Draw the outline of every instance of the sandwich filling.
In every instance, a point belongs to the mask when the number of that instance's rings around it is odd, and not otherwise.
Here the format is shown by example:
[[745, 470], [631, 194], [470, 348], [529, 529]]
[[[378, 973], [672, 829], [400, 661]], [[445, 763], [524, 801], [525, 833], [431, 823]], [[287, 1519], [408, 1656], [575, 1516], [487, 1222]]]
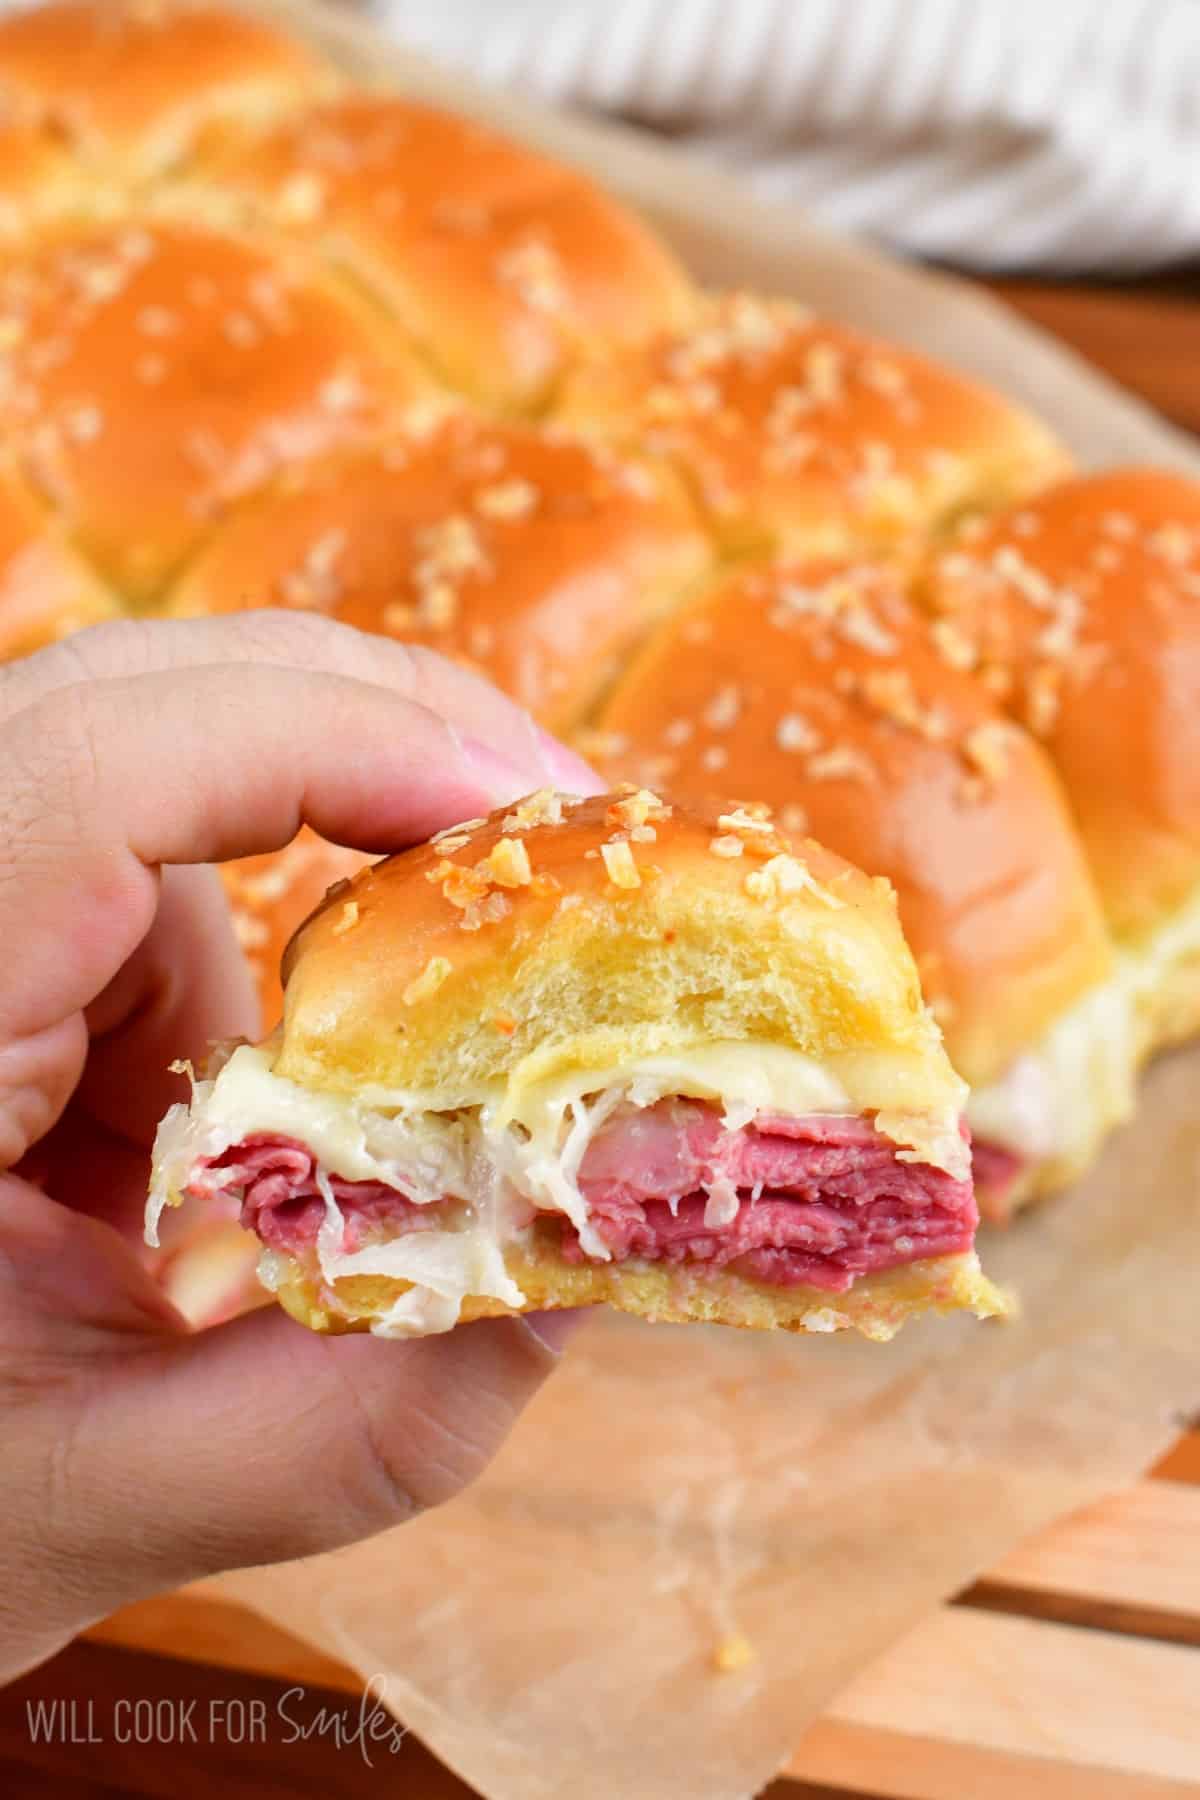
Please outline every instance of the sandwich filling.
[[1042, 1163], [1060, 1163], [1069, 1169], [1084, 1166], [1104, 1134], [1133, 1115], [1137, 1069], [1154, 1046], [1154, 1022], [1161, 994], [1200, 962], [1200, 896], [1199, 892], [1142, 942], [1117, 947], [1113, 973], [1059, 1018], [1035, 1047], [1018, 1057], [999, 1080], [971, 1092], [966, 1111], [974, 1142], [975, 1179], [986, 1206], [1000, 1204]]
[[[758, 1283], [844, 1293], [863, 1275], [971, 1251], [977, 1222], [966, 1135], [956, 1119], [862, 1114], [837, 1108], [845, 1097], [820, 1069], [788, 1051], [791, 1096], [809, 1103], [783, 1114], [757, 1102], [763, 1095], [680, 1092], [713, 1084], [713, 1059], [655, 1059], [598, 1087], [582, 1075], [549, 1086], [514, 1119], [500, 1094], [450, 1112], [311, 1091], [273, 1074], [265, 1051], [241, 1047], [213, 1082], [198, 1083], [192, 1108], [176, 1107], [161, 1129], [147, 1229], [153, 1235], [163, 1203], [179, 1197], [232, 1200], [265, 1247], [259, 1272], [269, 1287], [300, 1278], [314, 1284], [331, 1312], [339, 1311], [334, 1283], [346, 1275], [390, 1276], [412, 1284], [372, 1327], [388, 1336], [450, 1328], [468, 1294], [519, 1307], [525, 1298], [505, 1263], [505, 1251], [555, 1255], [568, 1263], [665, 1263], [686, 1270], [726, 1268]], [[773, 1052], [759, 1049], [759, 1083]]]

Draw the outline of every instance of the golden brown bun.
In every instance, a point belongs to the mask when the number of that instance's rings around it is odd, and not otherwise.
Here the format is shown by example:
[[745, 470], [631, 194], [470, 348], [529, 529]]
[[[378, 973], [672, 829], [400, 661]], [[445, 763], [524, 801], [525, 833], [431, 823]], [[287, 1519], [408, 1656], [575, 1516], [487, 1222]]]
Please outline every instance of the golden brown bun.
[[[785, 838], [762, 813], [690, 811], [633, 788], [583, 803], [546, 792], [368, 869], [331, 894], [288, 949], [284, 1025], [267, 1047], [273, 1075], [301, 1084], [327, 1110], [333, 1096], [404, 1090], [414, 1106], [435, 1112], [497, 1102], [517, 1108], [557, 1079], [579, 1073], [603, 1087], [644, 1057], [749, 1043], [760, 1067], [777, 1047], [809, 1055], [867, 1112], [932, 1115], [958, 1145], [954, 1124], [963, 1095], [920, 994], [889, 889], [812, 842]], [[846, 1296], [807, 1287], [780, 1289], [727, 1272], [667, 1269], [639, 1261], [596, 1267], [573, 1264], [561, 1254], [555, 1222], [503, 1256], [528, 1309], [607, 1303], [645, 1317], [815, 1331], [851, 1327], [883, 1339], [915, 1312], [970, 1309], [989, 1317], [1009, 1304], [981, 1275], [974, 1253], [931, 1259], [857, 1282]], [[287, 1309], [315, 1330], [363, 1329], [384, 1317], [410, 1286], [400, 1277], [344, 1275], [323, 1281], [311, 1260], [275, 1256], [270, 1283]], [[508, 1311], [499, 1301], [468, 1295], [460, 1315], [467, 1319]], [[730, 838], [744, 845], [738, 859], [721, 853]]]
[[118, 209], [117, 196], [97, 187], [55, 140], [34, 128], [6, 121], [0, 125], [0, 246], [8, 250], [39, 229], [75, 212], [98, 218]]
[[[890, 889], [809, 840], [789, 840], [762, 819], [664, 805], [634, 792], [572, 803], [548, 792], [367, 869], [331, 898], [294, 938], [285, 963], [285, 1015], [274, 1072], [304, 1085], [351, 1093], [365, 1083], [420, 1092], [429, 1107], [467, 1104], [497, 1078], [524, 1082], [718, 1041], [743, 1040], [787, 1045], [831, 1067], [852, 1066], [863, 1110], [897, 1105], [894, 1075], [874, 1066], [881, 1056], [904, 1069], [912, 1109], [957, 1105], [962, 1094], [922, 998]], [[745, 843], [737, 859], [721, 853], [721, 839]]]
[[700, 323], [618, 358], [595, 362], [569, 379], [558, 412], [568, 422], [667, 456], [683, 470], [729, 551], [773, 550], [799, 556], [852, 554], [861, 549], [904, 553], [918, 534], [942, 530], [962, 510], [997, 505], [1042, 485], [1065, 467], [1065, 454], [1044, 426], [1000, 395], [894, 344], [873, 340], [791, 304], [736, 293], [714, 300]]
[[[574, 1264], [565, 1260], [547, 1240], [526, 1251], [510, 1248], [504, 1256], [505, 1267], [527, 1298], [523, 1311], [550, 1310], [606, 1303], [624, 1312], [662, 1323], [716, 1323], [747, 1329], [821, 1333], [852, 1328], [875, 1341], [888, 1341], [910, 1317], [967, 1310], [979, 1318], [1004, 1317], [1013, 1312], [1013, 1301], [983, 1275], [975, 1253], [946, 1256], [859, 1278], [848, 1292], [837, 1295], [811, 1286], [773, 1287], [721, 1269], [667, 1267], [645, 1262]], [[311, 1329], [334, 1334], [363, 1329], [387, 1313], [408, 1286], [394, 1277], [344, 1276], [335, 1283], [337, 1298], [347, 1317], [330, 1312], [315, 1281], [297, 1272], [278, 1288], [276, 1298], [293, 1317]], [[507, 1314], [511, 1309], [493, 1299], [469, 1297], [461, 1308], [461, 1321]]]
[[1030, 503], [964, 529], [955, 547], [931, 561], [920, 590], [982, 682], [1045, 743], [1067, 789], [1113, 928], [1134, 941], [1159, 925], [1200, 888], [1200, 483], [1167, 471], [1127, 469], [1065, 481]]
[[209, 532], [231, 502], [269, 480], [283, 465], [368, 439], [398, 420], [427, 383], [385, 326], [334, 279], [242, 241], [177, 226], [138, 224], [58, 238], [30, 262], [0, 271], [0, 429], [32, 485], [57, 511], [79, 546], [133, 602], [148, 601], [187, 550]]
[[487, 405], [527, 410], [542, 404], [570, 360], [589, 348], [625, 345], [682, 322], [692, 312], [694, 291], [680, 266], [648, 228], [581, 175], [476, 123], [401, 99], [357, 95], [288, 123], [263, 140], [231, 144], [205, 176], [210, 204], [233, 204], [242, 215], [300, 236], [346, 268], [383, 300], [449, 384]]
[[306, 826], [285, 849], [222, 864], [220, 870], [231, 909], [235, 933], [255, 979], [261, 1004], [261, 1030], [267, 1033], [281, 1017], [283, 998], [279, 968], [289, 939], [333, 884], [353, 876], [371, 860], [363, 854], [327, 842]]
[[628, 653], [675, 595], [708, 564], [708, 544], [671, 473], [520, 426], [499, 425], [460, 413], [369, 453], [305, 465], [273, 492], [228, 521], [169, 598], [169, 611], [183, 615], [277, 605], [319, 610], [359, 627], [430, 646], [479, 669], [555, 731], [571, 728], [587, 713]]
[[776, 816], [894, 882], [906, 934], [955, 1064], [968, 1080], [983, 1083], [997, 1076], [1063, 1009], [1109, 971], [1110, 955], [1099, 904], [1053, 772], [1038, 745], [999, 714], [978, 684], [946, 664], [902, 591], [900, 576], [883, 566], [783, 565], [733, 576], [706, 599], [662, 626], [611, 695], [596, 748], [615, 772], [662, 785], [687, 798], [719, 791], [773, 805]]
[[78, 156], [137, 181], [179, 164], [211, 124], [226, 117], [265, 122], [336, 87], [335, 74], [297, 39], [222, 7], [168, 3], [164, 0], [63, 0], [10, 13], [0, 21], [0, 104], [69, 143]]
[[0, 464], [0, 661], [26, 654], [86, 626], [120, 615], [117, 600], [67, 542], [61, 521], [44, 511], [13, 469]]

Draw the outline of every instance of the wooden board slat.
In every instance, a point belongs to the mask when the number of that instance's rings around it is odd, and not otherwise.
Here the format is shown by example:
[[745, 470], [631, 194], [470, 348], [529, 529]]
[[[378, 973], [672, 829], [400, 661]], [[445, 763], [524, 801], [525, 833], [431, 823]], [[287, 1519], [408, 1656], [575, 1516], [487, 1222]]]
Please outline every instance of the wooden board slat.
[[985, 285], [1035, 323], [1068, 341], [1081, 355], [1122, 384], [1141, 395], [1176, 424], [1200, 432], [1200, 358], [1196, 357], [1200, 330], [1200, 273], [1193, 271], [1170, 284], [1129, 283], [1101, 286], [1043, 280], [992, 278]]
[[1093, 1765], [1067, 1765], [1060, 1761], [832, 1720], [821, 1721], [807, 1734], [787, 1776], [767, 1791], [762, 1800], [799, 1800], [805, 1790], [796, 1781], [832, 1784], [848, 1800], [870, 1793], [887, 1794], [891, 1800], [1051, 1800], [1194, 1800], [1197, 1784], [1103, 1769]]
[[[923, 1623], [861, 1675], [838, 1698], [828, 1715], [832, 1721], [905, 1737], [915, 1734], [951, 1745], [1035, 1759], [1070, 1770], [1090, 1769], [1186, 1785], [1192, 1794], [1200, 1793], [1200, 1650], [961, 1608], [947, 1608]], [[786, 1772], [800, 1779], [821, 1779], [805, 1761], [803, 1747]]]
[[89, 1641], [280, 1679], [359, 1694], [364, 1681], [349, 1665], [328, 1657], [304, 1641], [241, 1606], [193, 1589], [132, 1604], [86, 1633]]
[[1008, 1557], [961, 1598], [968, 1605], [1200, 1646], [1200, 1494], [1195, 1487], [1166, 1480], [1145, 1481], [1133, 1489], [1066, 1519]]
[[1157, 1478], [1200, 1485], [1200, 1431], [1192, 1430], [1182, 1436], [1176, 1445], [1156, 1466], [1153, 1473]]

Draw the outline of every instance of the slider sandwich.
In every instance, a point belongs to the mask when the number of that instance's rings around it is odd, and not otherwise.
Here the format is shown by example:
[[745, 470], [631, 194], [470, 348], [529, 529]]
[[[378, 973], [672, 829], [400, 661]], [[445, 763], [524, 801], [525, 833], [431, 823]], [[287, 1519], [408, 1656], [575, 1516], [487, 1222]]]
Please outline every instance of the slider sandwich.
[[[783, 828], [812, 834], [894, 885], [903, 927], [954, 1066], [972, 1084], [968, 1111], [980, 1208], [993, 1219], [1079, 1173], [1128, 1102], [1129, 1070], [1125, 1049], [1085, 1023], [1113, 973], [1112, 949], [1095, 886], [1054, 767], [1043, 749], [961, 665], [954, 633], [930, 623], [908, 602], [900, 574], [885, 566], [805, 563], [736, 573], [660, 628], [614, 690], [590, 750], [614, 774], [666, 786], [686, 800], [718, 792], [768, 801]], [[1032, 1079], [1030, 1057], [1041, 1054], [1054, 1080]]]
[[163, 1121], [156, 1145], [146, 1233], [153, 1243], [166, 1205], [234, 1201], [261, 1243], [260, 1278], [291, 1314], [315, 1330], [422, 1336], [480, 1316], [605, 1302], [647, 1318], [824, 1332], [850, 1326], [881, 1340], [923, 1310], [1002, 1314], [1006, 1302], [979, 1272], [963, 1081], [952, 1071], [902, 936], [891, 891], [812, 842], [785, 837], [765, 808], [703, 813], [631, 788], [584, 802], [549, 790], [376, 865], [333, 889], [288, 948], [283, 1025], [262, 1045], [241, 1045]]
[[627, 350], [596, 357], [568, 377], [553, 409], [559, 421], [672, 464], [687, 482], [723, 552], [815, 557], [878, 553], [907, 558], [969, 511], [994, 508], [1037, 490], [1066, 470], [1067, 456], [1045, 425], [999, 394], [898, 344], [870, 337], [789, 301], [732, 293], [711, 297], [695, 318]]
[[[1071, 1113], [1098, 1131], [1116, 1104], [1117, 1117], [1132, 1112], [1135, 1072], [1149, 1054], [1200, 1032], [1200, 483], [1172, 471], [1126, 469], [1064, 481], [1024, 505], [964, 526], [956, 545], [931, 559], [918, 589], [963, 667], [1040, 742], [1056, 770], [1092, 870], [1116, 951], [1109, 976], [1084, 997], [1067, 1022], [1015, 1064], [1008, 1081], [987, 1099], [989, 1128], [1021, 1147], [1021, 1137]], [[1097, 1083], [1091, 1072], [1103, 1058], [1111, 1075]]]

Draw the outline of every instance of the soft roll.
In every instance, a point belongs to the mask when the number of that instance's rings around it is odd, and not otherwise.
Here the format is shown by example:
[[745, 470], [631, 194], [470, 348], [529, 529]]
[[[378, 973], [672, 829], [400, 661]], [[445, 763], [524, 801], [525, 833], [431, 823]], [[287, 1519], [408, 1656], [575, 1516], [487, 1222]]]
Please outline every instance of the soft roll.
[[239, 1047], [160, 1128], [148, 1225], [153, 1240], [162, 1207], [183, 1197], [236, 1202], [264, 1245], [260, 1275], [289, 1311], [316, 1329], [423, 1335], [484, 1314], [605, 1302], [647, 1317], [824, 1332], [848, 1326], [884, 1339], [912, 1312], [969, 1308], [984, 1317], [1005, 1307], [978, 1269], [962, 1081], [951, 1070], [900, 931], [891, 890], [810, 841], [791, 842], [763, 809], [707, 814], [635, 789], [584, 802], [547, 791], [376, 866], [334, 890], [289, 949], [283, 1027], [267, 1044]]
[[1109, 1044], [1077, 1021], [1112, 976], [1113, 958], [1099, 900], [1054, 770], [1043, 749], [959, 665], [956, 643], [909, 604], [900, 575], [884, 565], [779, 564], [729, 577], [700, 603], [668, 620], [615, 687], [594, 746], [611, 771], [668, 785], [685, 798], [722, 793], [769, 801], [785, 825], [807, 832], [895, 884], [904, 928], [955, 1065], [973, 1086], [970, 1107], [981, 1205], [994, 1216], [1080, 1172], [1131, 1101], [1133, 1068], [1121, 1042]]

